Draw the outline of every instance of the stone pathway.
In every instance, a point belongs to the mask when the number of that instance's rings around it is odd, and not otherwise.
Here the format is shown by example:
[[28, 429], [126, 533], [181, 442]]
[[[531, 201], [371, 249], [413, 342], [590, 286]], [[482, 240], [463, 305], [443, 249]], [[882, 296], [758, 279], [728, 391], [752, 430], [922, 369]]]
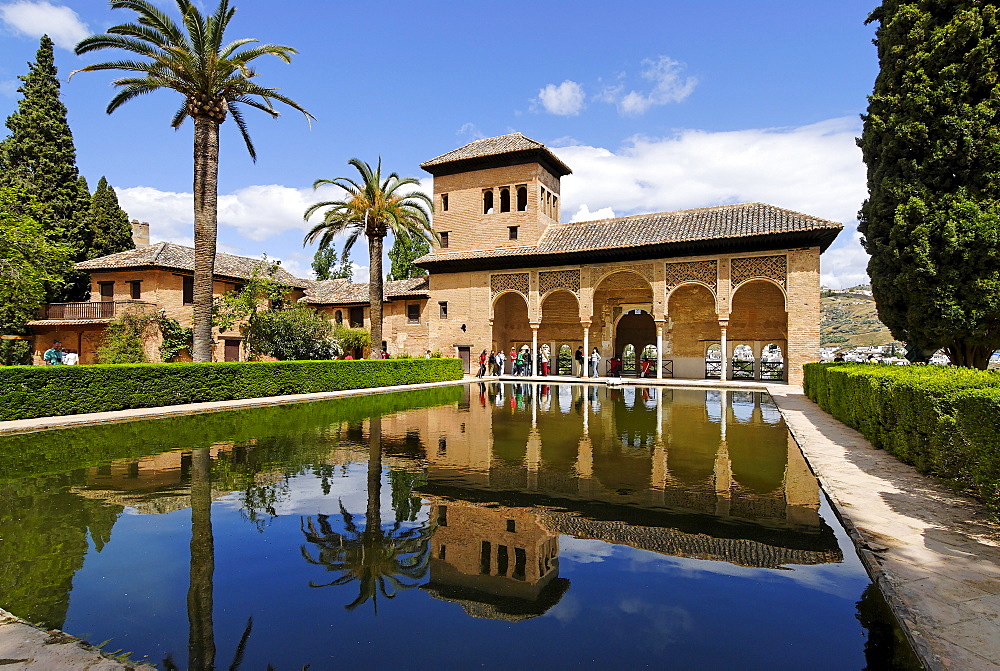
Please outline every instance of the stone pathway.
[[57, 630], [48, 631], [36, 628], [0, 609], [0, 664], [5, 670], [18, 671], [29, 669], [33, 671], [56, 671], [66, 669], [93, 671], [118, 671], [136, 669], [151, 670], [155, 667], [144, 664], [126, 664], [108, 657], [92, 646]]
[[929, 669], [1000, 669], [1000, 526], [990, 520], [980, 503], [954, 492], [883, 451], [875, 449], [860, 433], [837, 421], [804, 396], [800, 388], [781, 385], [769, 389], [791, 431], [858, 548], [870, 575], [880, 586], [917, 652]]

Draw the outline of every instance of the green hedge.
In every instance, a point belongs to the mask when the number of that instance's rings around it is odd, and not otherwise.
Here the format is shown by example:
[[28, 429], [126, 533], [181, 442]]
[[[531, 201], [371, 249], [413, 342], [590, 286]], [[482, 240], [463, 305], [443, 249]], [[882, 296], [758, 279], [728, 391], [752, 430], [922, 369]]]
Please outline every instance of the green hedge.
[[895, 366], [835, 363], [837, 364], [805, 364], [804, 388], [807, 396], [836, 418], [861, 432], [877, 447], [885, 449], [923, 472], [954, 481], [979, 496], [995, 512], [1000, 512], [1000, 391], [1000, 374], [964, 368], [928, 366]]
[[457, 359], [389, 359], [385, 360], [193, 363], [63, 366], [29, 366], [0, 368], [0, 420], [8, 420], [201, 402], [266, 397], [280, 395], [381, 387], [463, 379], [462, 362]]

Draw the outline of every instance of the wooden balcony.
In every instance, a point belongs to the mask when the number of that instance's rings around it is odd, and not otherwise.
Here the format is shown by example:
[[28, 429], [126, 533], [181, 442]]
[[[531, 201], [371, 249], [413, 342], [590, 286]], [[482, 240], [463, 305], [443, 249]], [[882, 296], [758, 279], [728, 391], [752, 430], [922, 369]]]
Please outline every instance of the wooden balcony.
[[112, 319], [122, 314], [129, 312], [141, 314], [150, 314], [156, 310], [156, 304], [143, 301], [130, 300], [128, 301], [97, 301], [73, 303], [59, 303], [47, 304], [42, 311], [41, 319], [54, 320], [83, 320]]

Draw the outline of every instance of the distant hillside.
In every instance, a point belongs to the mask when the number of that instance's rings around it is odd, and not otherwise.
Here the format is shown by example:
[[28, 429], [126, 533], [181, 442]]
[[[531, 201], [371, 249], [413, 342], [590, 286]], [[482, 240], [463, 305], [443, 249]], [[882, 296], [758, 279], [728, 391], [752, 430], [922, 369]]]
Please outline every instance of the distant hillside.
[[870, 287], [855, 287], [860, 293], [835, 293], [824, 290], [821, 295], [821, 346], [837, 346], [847, 348], [858, 346], [887, 345], [895, 342], [888, 329], [879, 321], [874, 300], [870, 295]]

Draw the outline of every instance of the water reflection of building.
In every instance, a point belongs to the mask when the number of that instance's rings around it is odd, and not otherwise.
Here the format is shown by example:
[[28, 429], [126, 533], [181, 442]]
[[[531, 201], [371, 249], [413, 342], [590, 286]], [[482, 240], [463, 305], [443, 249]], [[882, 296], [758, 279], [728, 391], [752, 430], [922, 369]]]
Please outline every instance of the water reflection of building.
[[557, 603], [568, 588], [570, 581], [558, 577], [558, 535], [541, 525], [537, 514], [529, 509], [492, 504], [482, 505], [470, 502], [427, 496], [431, 504], [431, 518], [437, 520], [437, 529], [432, 539], [432, 558], [430, 564], [430, 582], [423, 587], [436, 598], [459, 603], [468, 614], [475, 617], [520, 621], [541, 615]]

